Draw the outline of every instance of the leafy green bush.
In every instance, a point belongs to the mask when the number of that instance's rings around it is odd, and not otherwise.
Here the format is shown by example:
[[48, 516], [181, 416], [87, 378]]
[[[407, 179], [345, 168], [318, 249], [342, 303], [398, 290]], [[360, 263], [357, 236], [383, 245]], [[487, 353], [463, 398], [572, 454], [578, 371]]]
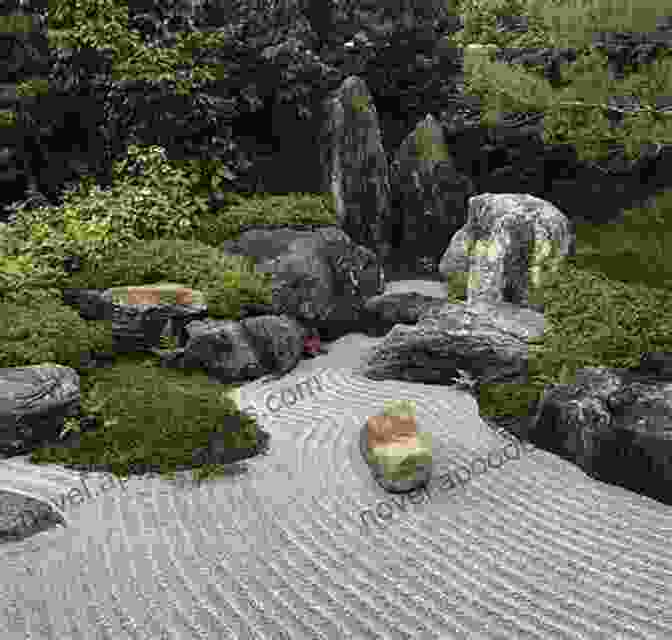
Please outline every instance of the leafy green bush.
[[0, 367], [16, 367], [53, 362], [75, 368], [80, 367], [80, 357], [90, 351], [112, 351], [111, 323], [107, 321], [92, 322], [83, 320], [76, 311], [56, 300], [45, 297], [34, 298], [31, 293], [31, 303], [26, 298], [20, 302], [0, 302]]
[[[102, 191], [90, 178], [64, 194], [62, 206], [25, 210], [20, 205], [13, 207], [17, 221], [0, 236], [0, 257], [3, 261], [4, 275], [0, 281], [0, 292], [33, 286], [46, 287], [76, 286], [63, 269], [63, 258], [69, 255], [77, 255], [91, 268], [99, 267], [99, 275], [111, 269], [118, 274], [112, 284], [136, 281], [152, 282], [151, 266], [135, 261], [135, 271], [118, 280], [124, 267], [111, 265], [109, 257], [121, 246], [137, 246], [136, 240], [172, 239], [202, 241], [211, 245], [236, 236], [246, 227], [256, 224], [335, 224], [334, 199], [326, 195], [318, 196], [302, 194], [287, 196], [255, 197], [248, 200], [235, 194], [224, 194], [224, 205], [218, 212], [212, 212], [206, 193], [219, 187], [227, 173], [223, 164], [188, 161], [181, 168], [167, 161], [165, 151], [160, 147], [141, 148], [131, 144], [126, 158], [114, 165], [115, 185]], [[183, 251], [173, 266], [191, 272], [195, 270], [188, 255]], [[173, 272], [172, 280], [192, 282], [185, 274]], [[35, 267], [40, 264], [39, 277]]]
[[[45, 268], [39, 267], [27, 256], [7, 256], [0, 254], [0, 301], [15, 301], [26, 298], [34, 300], [45, 297], [60, 300], [61, 296], [59, 289], [53, 286], [53, 279]], [[38, 292], [33, 295], [33, 291]]]
[[333, 197], [329, 194], [316, 195], [299, 193], [285, 196], [255, 196], [243, 199], [229, 207], [215, 218], [211, 217], [204, 222], [202, 228], [208, 230], [211, 238], [217, 238], [216, 242], [237, 237], [248, 228], [257, 225], [268, 226], [313, 225], [317, 226], [336, 225], [337, 221]]
[[255, 272], [253, 261], [243, 256], [229, 256], [216, 249], [197, 242], [182, 240], [163, 239], [150, 241], [136, 241], [107, 254], [106, 259], [73, 275], [68, 286], [86, 288], [109, 288], [114, 286], [152, 284], [163, 280], [182, 283], [203, 292], [208, 305], [208, 314], [213, 317], [237, 319], [241, 304], [249, 302], [258, 304], [271, 303], [270, 275]]
[[[542, 18], [543, 11], [538, 2], [529, 0], [458, 0], [455, 14], [463, 15], [465, 28], [454, 33], [450, 38], [457, 46], [465, 46], [472, 43], [492, 43], [499, 47], [522, 48], [548, 47], [553, 38]], [[524, 16], [528, 18], [528, 30], [524, 33], [517, 33], [507, 32], [498, 28], [497, 17]]]
[[13, 294], [31, 289], [43, 289], [58, 288], [67, 275], [63, 268], [63, 257], [74, 250], [75, 243], [51, 228], [45, 220], [53, 214], [54, 208], [44, 208], [33, 211], [24, 211], [19, 207], [14, 207], [18, 213], [15, 224], [9, 225], [0, 225], [0, 299], [5, 299]]
[[530, 403], [540, 399], [546, 383], [572, 383], [576, 369], [594, 366], [625, 368], [638, 366], [643, 351], [672, 351], [672, 316], [660, 311], [672, 308], [672, 294], [669, 290], [652, 289], [642, 285], [631, 285], [609, 279], [602, 274], [577, 269], [570, 259], [552, 277], [544, 293], [546, 329], [541, 339], [529, 340], [530, 355], [527, 384], [481, 385], [479, 401], [482, 415], [528, 415]]
[[207, 277], [232, 266], [220, 252], [200, 243], [181, 240], [160, 239], [149, 241], [137, 240], [109, 249], [94, 263], [84, 262], [80, 271], [71, 275], [69, 286], [87, 288], [109, 288], [113, 286], [151, 284], [160, 280], [179, 282], [192, 286], [203, 277]]
[[227, 167], [221, 163], [190, 160], [182, 162], [180, 166], [166, 160], [165, 150], [160, 147], [142, 148], [131, 144], [126, 158], [115, 165], [114, 173], [119, 183], [119, 195], [137, 189], [138, 210], [122, 211], [116, 214], [127, 219], [126, 228], [133, 228], [136, 236], [140, 238], [166, 237], [188, 239], [207, 238], [207, 244], [213, 245], [235, 236], [247, 226], [262, 224], [283, 226], [289, 224], [336, 224], [335, 209], [332, 198], [328, 195], [294, 194], [287, 196], [256, 196], [248, 198], [225, 192], [223, 206], [216, 212], [211, 211], [208, 193], [218, 192], [227, 175]]
[[226, 271], [216, 280], [212, 281], [205, 289], [205, 295], [208, 307], [208, 315], [215, 318], [239, 319], [241, 305], [249, 303], [258, 304], [269, 304], [273, 301], [270, 286], [270, 278], [263, 274], [235, 271]]
[[16, 114], [11, 110], [4, 109], [0, 109], [0, 127], [5, 127], [10, 128], [16, 126]]
[[[140, 78], [156, 80], [174, 79], [178, 93], [188, 93], [195, 83], [215, 79], [222, 74], [216, 67], [209, 64], [193, 64], [195, 50], [221, 47], [226, 43], [227, 35], [219, 32], [201, 33], [178, 33], [173, 47], [151, 47], [144, 44], [141, 34], [129, 27], [129, 3], [115, 0], [56, 0], [49, 5], [48, 34], [50, 47], [81, 49], [94, 48], [112, 53], [114, 78]], [[183, 78], [177, 73], [177, 69], [183, 69], [185, 65], [189, 68], [189, 77]]]
[[[96, 186], [82, 186], [77, 194], [73, 193], [62, 208], [61, 214], [71, 234], [100, 241], [109, 240], [153, 239], [159, 237], [183, 237], [190, 232], [192, 221], [209, 210], [209, 202], [204, 195], [194, 193], [194, 187], [201, 182], [201, 175], [192, 171], [187, 171], [167, 161], [165, 151], [160, 146], [141, 147], [130, 145], [126, 158], [114, 164], [113, 173], [116, 182], [108, 189], [103, 190]], [[130, 166], [142, 167], [139, 175], [124, 175], [124, 171]]]
[[[6, 232], [23, 255], [37, 258], [42, 262], [48, 261], [52, 265], [59, 263], [65, 255], [76, 255], [93, 260], [108, 248], [138, 238], [133, 233], [117, 227], [113, 236], [111, 221], [95, 214], [96, 209], [106, 210], [109, 214], [112, 210], [105, 201], [105, 193], [97, 187], [80, 185], [79, 191], [69, 189], [64, 195], [64, 205], [60, 207], [50, 206], [32, 210], [18, 210], [12, 207], [17, 213], [15, 222]], [[83, 189], [92, 189], [87, 198], [83, 196]]]
[[[185, 164], [186, 170], [167, 161], [165, 151], [160, 147], [138, 147], [131, 144], [125, 159], [116, 163], [113, 170], [116, 180], [112, 187], [103, 190], [90, 179], [82, 181], [78, 187], [68, 189], [63, 196], [63, 205], [59, 207], [43, 207], [29, 212], [12, 206], [17, 219], [9, 233], [15, 243], [20, 243], [21, 255], [27, 255], [58, 262], [67, 254], [74, 254], [93, 262], [108, 249], [139, 239], [152, 239], [162, 237], [189, 238], [193, 236], [192, 224], [211, 210], [204, 188], [215, 189], [222, 181], [226, 167], [207, 167], [209, 184], [205, 185], [204, 174], [193, 161]], [[132, 167], [132, 174], [124, 175]]]

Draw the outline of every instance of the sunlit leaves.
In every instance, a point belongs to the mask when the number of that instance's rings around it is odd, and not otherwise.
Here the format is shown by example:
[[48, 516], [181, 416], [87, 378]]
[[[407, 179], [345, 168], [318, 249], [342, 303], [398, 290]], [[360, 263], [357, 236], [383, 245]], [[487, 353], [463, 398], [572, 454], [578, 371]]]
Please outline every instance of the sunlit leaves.
[[[657, 17], [672, 13], [672, 2], [635, 2], [631, 0], [600, 0], [577, 2], [570, 0], [530, 0], [527, 5], [534, 20], [537, 35], [548, 35], [544, 46], [569, 47], [577, 50], [578, 57], [576, 61], [561, 68], [562, 88], [554, 90], [547, 81], [517, 65], [498, 64], [484, 59], [477, 64], [465, 65], [465, 91], [483, 100], [483, 123], [493, 125], [497, 114], [504, 111], [521, 112], [540, 111], [544, 113], [544, 142], [549, 143], [573, 143], [580, 159], [594, 162], [604, 157], [618, 145], [623, 146], [627, 158], [634, 160], [640, 157], [647, 142], [670, 144], [670, 117], [666, 114], [652, 112], [657, 97], [672, 95], [672, 63], [660, 58], [636, 73], [631, 73], [624, 79], [615, 79], [609, 72], [606, 53], [592, 47], [596, 35], [610, 31], [647, 32], [655, 30]], [[495, 42], [505, 46], [515, 39], [514, 34], [492, 33], [492, 26], [505, 5], [510, 8], [518, 5], [502, 0], [492, 3], [467, 0], [460, 7], [477, 14], [461, 35], [463, 45], [472, 42]], [[638, 112], [632, 114], [623, 112], [623, 121], [615, 127], [606, 115], [615, 108], [609, 99], [613, 96], [632, 96], [639, 99]]]

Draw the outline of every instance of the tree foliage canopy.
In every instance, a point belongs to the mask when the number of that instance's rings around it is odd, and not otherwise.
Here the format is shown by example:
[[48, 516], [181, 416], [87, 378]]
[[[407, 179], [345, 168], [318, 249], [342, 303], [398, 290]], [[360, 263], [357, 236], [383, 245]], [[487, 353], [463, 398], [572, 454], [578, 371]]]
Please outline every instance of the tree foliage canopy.
[[50, 42], [55, 45], [81, 49], [91, 48], [109, 50], [113, 56], [113, 79], [134, 79], [175, 80], [178, 94], [188, 93], [195, 83], [221, 78], [225, 71], [220, 65], [195, 64], [197, 50], [216, 47], [226, 41], [225, 33], [177, 33], [173, 47], [151, 47], [144, 44], [139, 33], [128, 28], [128, 4], [119, 0], [62, 0], [54, 2], [54, 9], [50, 10], [48, 20]]
[[[493, 42], [500, 46], [535, 46], [576, 49], [580, 55], [576, 62], [563, 65], [561, 88], [553, 88], [547, 80], [524, 70], [520, 66], [495, 61], [482, 56], [469, 69], [465, 91], [481, 98], [485, 106], [484, 122], [493, 123], [502, 111], [519, 112], [540, 111], [544, 113], [544, 143], [574, 143], [580, 160], [595, 161], [604, 157], [616, 146], [622, 145], [626, 156], [633, 161], [641, 156], [644, 144], [653, 143], [658, 145], [672, 143], [672, 114], [656, 108], [655, 100], [672, 94], [670, 53], [658, 54], [654, 62], [638, 72], [629, 66], [623, 79], [609, 75], [607, 54], [593, 46], [607, 32], [628, 33], [648, 33], [656, 30], [656, 19], [672, 13], [672, 2], [667, 0], [586, 0], [575, 2], [560, 0], [496, 1], [485, 6], [472, 0], [466, 0], [460, 8], [466, 11], [466, 26], [455, 40], [463, 45], [469, 42]], [[508, 34], [496, 29], [496, 16], [524, 15], [530, 18], [530, 29], [524, 36]], [[637, 105], [632, 110], [617, 109], [608, 102], [612, 96], [630, 96]], [[616, 128], [606, 116], [606, 111], [619, 111], [624, 117]]]
[[[594, 45], [606, 32], [645, 33], [655, 31], [657, 18], [672, 13], [672, 0], [456, 0], [445, 5], [464, 18], [465, 28], [451, 37], [458, 46], [486, 42], [501, 47], [529, 48], [534, 47], [574, 48], [579, 55], [576, 61], [563, 64], [560, 86], [553, 86], [543, 77], [518, 65], [495, 61], [481, 55], [469, 70], [464, 90], [481, 98], [485, 107], [484, 122], [492, 124], [503, 111], [520, 112], [540, 111], [544, 113], [544, 142], [550, 144], [573, 143], [580, 159], [591, 162], [607, 156], [616, 147], [622, 147], [629, 160], [639, 159], [647, 143], [664, 145], [672, 143], [672, 119], [667, 111], [656, 108], [656, 99], [672, 94], [670, 53], [659, 51], [655, 61], [639, 69], [630, 67], [622, 79], [609, 75], [607, 54]], [[112, 75], [115, 80], [132, 79], [168, 82], [177, 94], [186, 95], [203, 83], [228, 77], [226, 66], [220, 61], [209, 65], [206, 52], [223, 47], [248, 27], [257, 26], [263, 33], [264, 17], [239, 0], [228, 6], [234, 20], [226, 29], [175, 33], [170, 46], [155, 46], [145, 43], [140, 33], [129, 27], [129, 6], [124, 0], [55, 0], [50, 6], [47, 20], [49, 41], [54, 46], [108, 52], [112, 59]], [[500, 29], [499, 18], [519, 14], [527, 18], [529, 28], [523, 33], [513, 33]], [[631, 96], [635, 106], [626, 110], [615, 107], [609, 100], [615, 96]], [[321, 5], [319, 0], [302, 0], [298, 6], [312, 15]], [[263, 57], [283, 54], [279, 45], [264, 52]], [[266, 14], [278, 2], [265, 0], [260, 4]], [[28, 82], [22, 90], [37, 94], [39, 87]], [[622, 117], [616, 126], [606, 114], [618, 112]], [[293, 68], [286, 71], [291, 78]]]

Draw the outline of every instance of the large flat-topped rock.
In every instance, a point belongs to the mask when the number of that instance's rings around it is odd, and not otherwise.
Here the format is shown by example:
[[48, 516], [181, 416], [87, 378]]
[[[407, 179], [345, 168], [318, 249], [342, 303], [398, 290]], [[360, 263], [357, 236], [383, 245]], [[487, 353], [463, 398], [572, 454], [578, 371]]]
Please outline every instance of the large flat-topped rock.
[[161, 282], [156, 284], [148, 285], [135, 285], [116, 287], [109, 289], [114, 303], [135, 304], [178, 304], [182, 305], [199, 304], [205, 304], [205, 297], [203, 292], [178, 283]]

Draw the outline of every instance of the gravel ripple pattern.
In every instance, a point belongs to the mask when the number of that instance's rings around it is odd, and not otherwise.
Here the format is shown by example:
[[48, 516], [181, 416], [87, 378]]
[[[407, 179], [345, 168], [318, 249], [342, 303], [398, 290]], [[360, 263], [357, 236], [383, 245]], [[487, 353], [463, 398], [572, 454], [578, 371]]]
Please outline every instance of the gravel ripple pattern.
[[[505, 437], [480, 419], [475, 399], [453, 388], [389, 381], [370, 381], [347, 370], [327, 369], [313, 372], [320, 384], [294, 403], [284, 391], [301, 382], [298, 376], [244, 387], [245, 402], [261, 409], [260, 422], [272, 435], [269, 453], [232, 466], [230, 475], [198, 484], [186, 472], [169, 481], [156, 476], [133, 478], [77, 505], [66, 505], [68, 527], [56, 527], [0, 549], [0, 636], [4, 639], [136, 640], [181, 639], [283, 640], [582, 639], [614, 638], [641, 640], [672, 638], [672, 508], [621, 488], [598, 483], [561, 458]], [[376, 484], [358, 449], [357, 436], [367, 417], [380, 411], [386, 399], [414, 399], [419, 429], [433, 434], [434, 474], [426, 491], [405, 497], [386, 493]], [[44, 473], [63, 474], [62, 488], [74, 483], [79, 475], [50, 466]], [[264, 408], [270, 393], [286, 402], [272, 411]]]

